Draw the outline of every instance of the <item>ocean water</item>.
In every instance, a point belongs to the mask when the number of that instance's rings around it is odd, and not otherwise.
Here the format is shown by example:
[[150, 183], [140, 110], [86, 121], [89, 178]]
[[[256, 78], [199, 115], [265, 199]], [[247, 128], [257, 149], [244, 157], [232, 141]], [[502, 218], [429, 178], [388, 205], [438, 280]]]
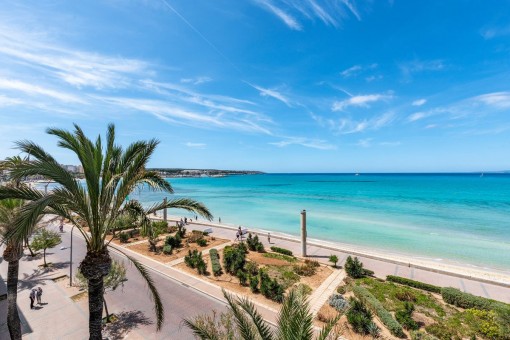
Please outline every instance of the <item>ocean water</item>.
[[[298, 236], [300, 232], [300, 211], [306, 208], [307, 216], [308, 237], [371, 248], [384, 252], [401, 254], [441, 261], [453, 262], [510, 271], [510, 174], [441, 174], [328, 174], [265, 174], [216, 178], [168, 178], [176, 193], [168, 198], [187, 197], [203, 202], [210, 210], [217, 221], [220, 216], [223, 223], [276, 231]], [[162, 200], [165, 194], [142, 189], [132, 194], [131, 198], [149, 204]], [[182, 211], [169, 211], [173, 215], [192, 216]]]

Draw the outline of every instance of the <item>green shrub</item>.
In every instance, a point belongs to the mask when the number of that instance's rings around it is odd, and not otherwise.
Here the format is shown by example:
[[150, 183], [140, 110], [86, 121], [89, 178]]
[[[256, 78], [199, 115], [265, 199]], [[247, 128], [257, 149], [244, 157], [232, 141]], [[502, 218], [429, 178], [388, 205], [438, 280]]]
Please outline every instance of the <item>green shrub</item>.
[[271, 279], [266, 272], [261, 270], [259, 273], [260, 279], [260, 290], [263, 295], [267, 298], [280, 303], [283, 301], [284, 289], [283, 285], [279, 284], [276, 279]]
[[282, 260], [286, 261], [290, 263], [293, 263], [298, 261], [295, 257], [281, 254], [273, 253], [265, 253], [264, 252], [263, 257], [269, 258], [273, 258]]
[[119, 239], [121, 243], [127, 243], [129, 239], [129, 234], [125, 232], [121, 232], [119, 235]]
[[177, 235], [178, 235], [182, 238], [184, 238], [186, 233], [186, 228], [183, 226], [179, 226], [177, 231]]
[[340, 285], [342, 286], [338, 286], [336, 291], [337, 291], [338, 294], [342, 294], [342, 295], [346, 293], [346, 286], [344, 285]]
[[402, 277], [390, 275], [388, 275], [385, 280], [416, 288], [435, 293], [441, 293], [441, 287], [409, 279]]
[[223, 262], [225, 270], [232, 275], [237, 275], [238, 270], [243, 270], [246, 263], [246, 250], [245, 246], [241, 243], [233, 246], [226, 246], [223, 251]]
[[333, 254], [331, 255], [330, 255], [328, 260], [332, 263], [335, 268], [337, 267], [338, 258], [339, 257]]
[[203, 247], [205, 247], [207, 244], [207, 240], [202, 238], [197, 240], [197, 245]]
[[445, 340], [460, 339], [459, 335], [450, 328], [445, 325], [441, 323], [435, 323], [425, 327], [425, 328], [427, 332], [441, 340]]
[[428, 334], [422, 331], [411, 331], [410, 335], [412, 340], [439, 340], [435, 336]]
[[166, 245], [168, 245], [172, 246], [173, 249], [181, 247], [182, 243], [182, 241], [181, 237], [177, 234], [174, 236], [167, 236], [165, 242]]
[[258, 276], [254, 275], [251, 275], [249, 281], [250, 288], [253, 293], [258, 293], [259, 289], [258, 290], [259, 281]]
[[316, 272], [316, 268], [317, 268], [321, 265], [316, 261], [306, 259], [303, 265], [294, 265], [293, 268], [295, 273], [301, 276], [313, 276]]
[[355, 332], [361, 334], [369, 334], [372, 323], [373, 324], [371, 311], [367, 309], [363, 302], [355, 298], [351, 298], [349, 302], [350, 306], [346, 314], [347, 320], [352, 327]]
[[414, 306], [412, 303], [406, 302], [404, 304], [404, 309], [403, 309], [396, 311], [395, 316], [396, 319], [405, 329], [410, 330], [417, 330], [419, 327], [418, 323], [414, 320], [412, 318], [412, 314], [414, 311]]
[[368, 305], [371, 310], [376, 313], [379, 318], [392, 334], [398, 337], [402, 337], [404, 334], [401, 326], [383, 306], [368, 290], [360, 286], [354, 286], [353, 289], [355, 296]]
[[274, 246], [273, 246], [269, 248], [274, 252], [290, 256], [293, 256], [293, 254], [290, 250]]
[[442, 288], [441, 293], [444, 301], [455, 306], [467, 309], [472, 308], [487, 310], [492, 309], [494, 303], [497, 303], [497, 301], [492, 300], [481, 297], [475, 296], [471, 294], [462, 292], [455, 288], [450, 287]]
[[354, 259], [350, 256], [348, 256], [346, 260], [344, 268], [349, 277], [354, 278], [361, 278], [365, 276], [366, 275], [366, 271], [363, 267], [363, 265], [356, 256]]
[[312, 288], [306, 284], [302, 283], [299, 283], [296, 288], [296, 291], [300, 293], [304, 296], [307, 296], [311, 294], [312, 292]]
[[265, 249], [262, 243], [260, 242], [256, 245], [255, 250], [260, 253], [266, 252], [265, 251]]
[[167, 255], [171, 255], [172, 253], [172, 246], [168, 245], [164, 245], [163, 249], [163, 253]]
[[252, 276], [254, 276], [258, 275], [259, 270], [258, 268], [258, 264], [255, 262], [253, 262], [249, 261], [248, 263], [247, 261], [244, 267], [244, 268], [247, 272], [249, 274]]
[[248, 276], [246, 272], [244, 270], [240, 269], [237, 273], [236, 275], [239, 280], [241, 286], [246, 286], [248, 278]]
[[344, 312], [348, 307], [349, 309], [349, 304], [347, 300], [344, 299], [342, 295], [336, 294], [334, 294], [329, 297], [328, 302], [329, 305], [334, 308], [338, 311], [340, 312]]
[[161, 235], [159, 234], [167, 233], [168, 231], [168, 223], [165, 221], [153, 221], [152, 223], [152, 227], [157, 236]]
[[[466, 319], [472, 327], [476, 329], [477, 333], [488, 339], [505, 339], [505, 335], [505, 330], [500, 327], [497, 316], [496, 312], [492, 311], [483, 310], [475, 309], [469, 309], [465, 311], [466, 315]], [[509, 335], [506, 339], [510, 339], [510, 333]]]
[[209, 252], [211, 261], [212, 269], [214, 276], [218, 276], [222, 274], [222, 270], [221, 265], [219, 261], [219, 255], [217, 250], [215, 249], [210, 249]]
[[197, 251], [196, 248], [193, 252], [189, 249], [188, 253], [189, 254], [184, 257], [184, 261], [187, 266], [191, 268], [196, 268], [198, 272], [198, 273], [202, 275], [206, 273], [206, 264], [202, 257], [202, 253]]

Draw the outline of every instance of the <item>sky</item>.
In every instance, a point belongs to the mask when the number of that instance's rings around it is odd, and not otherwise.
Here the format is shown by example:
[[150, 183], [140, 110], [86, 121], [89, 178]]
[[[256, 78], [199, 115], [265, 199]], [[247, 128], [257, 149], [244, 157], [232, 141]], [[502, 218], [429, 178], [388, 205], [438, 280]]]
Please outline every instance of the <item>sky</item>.
[[64, 164], [78, 164], [72, 154], [58, 147], [56, 139], [44, 132], [49, 127], [72, 129], [75, 122], [92, 138], [105, 133], [108, 123], [115, 123], [119, 144], [125, 145], [138, 140], [157, 138], [160, 144], [150, 162], [151, 167], [241, 169], [271, 172], [443, 172], [510, 170], [510, 1], [312, 0], [200, 0], [4, 1], [0, 2], [0, 158], [20, 154], [14, 147], [14, 141], [25, 139], [34, 140]]

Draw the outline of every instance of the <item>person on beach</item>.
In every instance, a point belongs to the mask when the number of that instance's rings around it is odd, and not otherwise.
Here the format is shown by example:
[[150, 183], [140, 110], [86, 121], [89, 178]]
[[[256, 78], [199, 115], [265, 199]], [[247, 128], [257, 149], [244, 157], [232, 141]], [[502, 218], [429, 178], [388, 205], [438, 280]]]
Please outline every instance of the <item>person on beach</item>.
[[270, 234], [268, 231], [267, 237], [268, 243], [271, 244], [270, 239]]
[[236, 233], [236, 237], [234, 241], [239, 241], [240, 234], [238, 230]]
[[40, 306], [42, 304], [41, 299], [42, 299], [42, 295], [43, 291], [41, 287], [38, 287], [36, 290], [36, 294], [37, 302]]
[[187, 217], [185, 217], [184, 220], [184, 224], [187, 225], [188, 224], [187, 219]]
[[241, 226], [238, 227], [239, 240], [242, 241], [242, 234], [243, 236]]
[[196, 214], [195, 216], [195, 221], [197, 221], [197, 217], [198, 218]]
[[221, 217], [218, 218], [218, 223], [222, 224], [221, 223]]
[[61, 218], [60, 221], [59, 229], [61, 233], [63, 232], [64, 220], [65, 219]]
[[29, 296], [30, 298], [30, 308], [33, 309], [34, 309], [34, 304], [36, 296], [35, 289], [32, 289]]

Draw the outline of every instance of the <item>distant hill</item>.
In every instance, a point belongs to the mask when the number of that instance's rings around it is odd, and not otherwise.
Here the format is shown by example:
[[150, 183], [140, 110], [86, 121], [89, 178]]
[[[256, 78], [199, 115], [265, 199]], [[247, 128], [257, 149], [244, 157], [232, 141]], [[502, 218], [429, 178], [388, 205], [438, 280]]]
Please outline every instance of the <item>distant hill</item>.
[[167, 177], [222, 177], [234, 175], [249, 175], [262, 174], [264, 173], [259, 171], [241, 170], [229, 170], [207, 169], [195, 169], [173, 168], [151, 168], [151, 170], [159, 172], [162, 176]]

